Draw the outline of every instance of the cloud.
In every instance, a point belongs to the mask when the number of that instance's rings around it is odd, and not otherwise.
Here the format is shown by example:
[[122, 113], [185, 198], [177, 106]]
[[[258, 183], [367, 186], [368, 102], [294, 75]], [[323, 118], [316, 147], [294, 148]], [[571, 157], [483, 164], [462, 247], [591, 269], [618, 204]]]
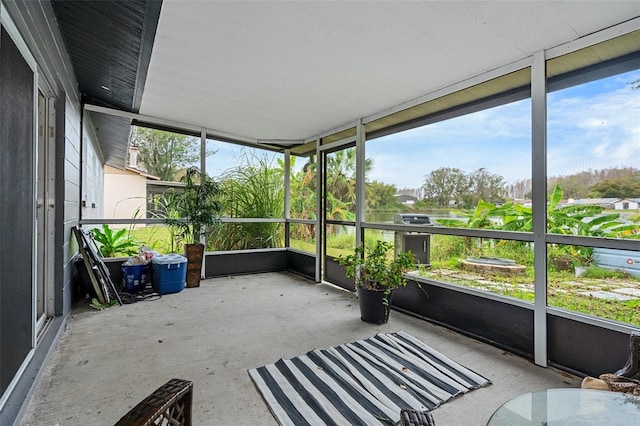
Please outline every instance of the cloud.
[[[455, 167], [469, 173], [483, 167], [492, 173], [499, 174], [507, 180], [514, 180], [530, 176], [530, 102], [527, 100], [463, 116], [370, 141], [366, 145], [366, 156], [375, 160], [371, 178], [394, 184], [399, 188], [421, 186], [426, 175], [433, 170], [442, 167]], [[504, 157], [507, 161], [496, 161]]]
[[640, 73], [636, 72], [594, 82], [575, 88], [566, 89], [549, 96], [548, 119], [548, 176], [567, 175], [586, 170], [598, 170], [613, 167], [637, 167], [640, 156], [640, 91], [631, 89], [626, 83], [640, 77]]
[[[504, 177], [508, 183], [531, 177], [531, 105], [529, 99], [421, 127], [367, 142], [367, 156], [375, 159], [371, 178], [395, 184], [399, 187], [416, 187], [421, 185], [427, 172], [442, 167], [456, 167], [466, 172], [471, 172], [481, 167]], [[632, 90], [628, 83], [640, 79], [640, 70], [600, 80], [549, 94], [548, 101], [547, 174], [551, 176], [573, 174], [581, 171], [618, 167], [637, 167], [640, 156], [640, 90]]]

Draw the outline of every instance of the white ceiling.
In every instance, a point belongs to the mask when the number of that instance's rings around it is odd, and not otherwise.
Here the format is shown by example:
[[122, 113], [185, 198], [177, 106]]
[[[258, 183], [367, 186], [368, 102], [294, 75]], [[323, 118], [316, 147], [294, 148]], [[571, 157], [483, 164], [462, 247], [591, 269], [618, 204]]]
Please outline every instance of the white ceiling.
[[266, 139], [304, 139], [405, 102], [449, 85], [530, 56], [537, 51], [557, 46], [611, 26], [640, 16], [640, 1], [570, 1], [554, 2], [522, 1], [322, 2], [310, 1], [274, 2], [164, 0], [140, 110], [141, 114], [177, 121], [249, 138]]

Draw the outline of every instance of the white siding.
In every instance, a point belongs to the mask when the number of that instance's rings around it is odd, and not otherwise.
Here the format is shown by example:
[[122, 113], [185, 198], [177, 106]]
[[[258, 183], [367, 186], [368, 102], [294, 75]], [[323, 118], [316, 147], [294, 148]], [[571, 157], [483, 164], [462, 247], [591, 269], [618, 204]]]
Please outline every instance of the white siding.
[[636, 210], [640, 209], [640, 207], [639, 203], [634, 201], [628, 200], [621, 200], [621, 201], [614, 203], [614, 206], [615, 210]]

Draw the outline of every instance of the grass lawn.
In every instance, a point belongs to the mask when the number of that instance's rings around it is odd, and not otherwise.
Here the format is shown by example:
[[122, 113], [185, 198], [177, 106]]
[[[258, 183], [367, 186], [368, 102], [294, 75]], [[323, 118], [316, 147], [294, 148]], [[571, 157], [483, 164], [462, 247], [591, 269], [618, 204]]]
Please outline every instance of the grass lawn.
[[[548, 304], [551, 306], [640, 326], [640, 299], [621, 300], [603, 299], [591, 295], [596, 292], [623, 292], [627, 289], [640, 289], [640, 279], [631, 277], [601, 276], [577, 277], [566, 272], [549, 271], [547, 276], [548, 284]], [[533, 274], [530, 267], [524, 276], [499, 276], [493, 275], [479, 276], [477, 272], [470, 273], [455, 267], [455, 261], [433, 263], [432, 269], [424, 269], [420, 274], [432, 279], [491, 292], [531, 302], [534, 300]], [[171, 232], [163, 225], [151, 225], [132, 230], [131, 235], [139, 245], [144, 245], [163, 254], [182, 251], [182, 247], [172, 251], [171, 246]], [[337, 236], [329, 239], [327, 253], [332, 257], [346, 256], [354, 252], [351, 247], [354, 243], [350, 237]], [[313, 254], [317, 248], [314, 240], [290, 239], [291, 247]]]
[[[608, 274], [599, 278], [597, 273], [590, 277], [577, 277], [566, 272], [559, 272], [549, 271], [547, 277], [548, 289], [547, 293], [548, 305], [567, 310], [609, 319], [633, 325], [640, 326], [640, 300], [631, 297], [627, 300], [617, 300], [613, 298], [604, 298], [593, 296], [600, 294], [607, 294], [613, 297], [629, 295], [640, 289], [640, 279], [620, 274], [616, 275]], [[531, 302], [534, 302], [534, 286], [532, 276], [527, 275], [519, 276], [499, 276], [466, 271], [458, 268], [444, 267], [436, 267], [431, 269], [421, 271], [421, 275], [431, 279], [504, 295]]]
[[174, 252], [182, 253], [182, 249], [181, 247], [176, 250], [172, 250], [171, 245], [171, 234], [168, 228], [162, 225], [147, 225], [147, 226], [134, 229], [131, 231], [131, 235], [139, 245], [144, 245], [162, 254], [168, 254]]

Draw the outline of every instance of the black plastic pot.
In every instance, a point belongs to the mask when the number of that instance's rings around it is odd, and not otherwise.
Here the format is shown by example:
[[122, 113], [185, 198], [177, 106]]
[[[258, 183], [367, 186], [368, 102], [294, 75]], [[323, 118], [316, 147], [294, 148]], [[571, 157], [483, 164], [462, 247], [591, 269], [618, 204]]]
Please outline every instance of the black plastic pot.
[[[375, 291], [359, 287], [357, 289], [361, 316], [361, 320], [365, 322], [377, 324], [382, 324], [387, 322], [389, 317], [389, 306], [384, 304], [385, 292], [384, 290]], [[388, 304], [390, 305], [393, 292], [391, 292], [388, 297]]]

